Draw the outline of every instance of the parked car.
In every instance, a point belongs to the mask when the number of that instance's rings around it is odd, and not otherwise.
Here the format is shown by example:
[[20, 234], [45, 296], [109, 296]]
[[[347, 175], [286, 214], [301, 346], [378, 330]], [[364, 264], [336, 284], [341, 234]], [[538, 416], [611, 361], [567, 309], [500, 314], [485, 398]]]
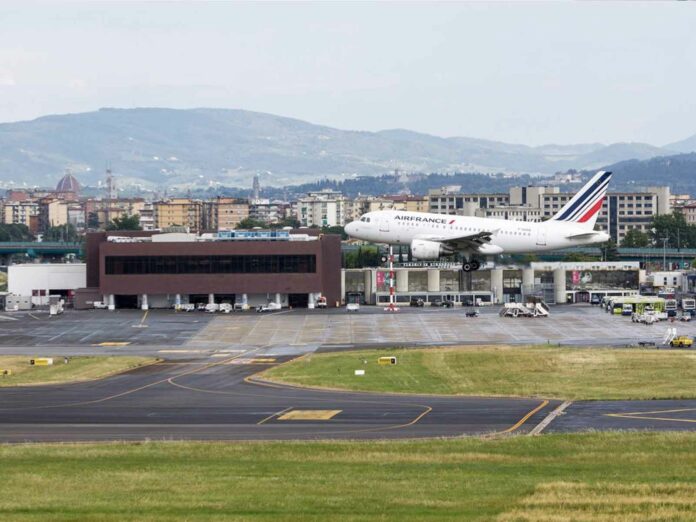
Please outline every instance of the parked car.
[[423, 307], [424, 305], [424, 300], [419, 298], [411, 298], [410, 302], [410, 306], [415, 307]]
[[478, 309], [471, 309], [466, 311], [466, 317], [477, 317], [480, 315]]
[[431, 302], [431, 306], [441, 307], [445, 307], [450, 308], [454, 306], [454, 302], [450, 300], [435, 299], [435, 300]]
[[593, 295], [592, 296], [590, 302], [591, 305], [599, 305], [601, 304], [601, 300], [599, 295], [595, 294]]
[[360, 305], [357, 303], [348, 303], [346, 306], [347, 313], [348, 312], [355, 312], [359, 311]]

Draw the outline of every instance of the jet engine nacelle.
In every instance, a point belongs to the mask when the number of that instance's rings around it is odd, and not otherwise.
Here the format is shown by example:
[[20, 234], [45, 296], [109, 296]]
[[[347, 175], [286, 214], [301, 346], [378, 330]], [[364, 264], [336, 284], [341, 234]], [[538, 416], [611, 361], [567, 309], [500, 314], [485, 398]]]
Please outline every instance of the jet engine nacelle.
[[436, 260], [441, 256], [453, 254], [453, 250], [445, 245], [436, 241], [430, 241], [426, 240], [414, 239], [411, 243], [411, 253], [413, 258], [421, 260]]

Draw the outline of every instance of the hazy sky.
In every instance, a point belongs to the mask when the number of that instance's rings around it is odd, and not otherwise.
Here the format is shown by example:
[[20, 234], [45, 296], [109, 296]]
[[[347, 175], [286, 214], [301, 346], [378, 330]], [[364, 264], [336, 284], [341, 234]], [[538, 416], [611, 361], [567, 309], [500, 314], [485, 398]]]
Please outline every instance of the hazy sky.
[[230, 107], [274, 113], [346, 129], [372, 130], [404, 128], [445, 136], [467, 136], [530, 144], [583, 142], [644, 141], [660, 145], [696, 134], [696, 2], [589, 3], [304, 3], [260, 4], [238, 3], [36, 3], [3, 1], [0, 5], [0, 121], [24, 120], [47, 114], [88, 111], [103, 107]]

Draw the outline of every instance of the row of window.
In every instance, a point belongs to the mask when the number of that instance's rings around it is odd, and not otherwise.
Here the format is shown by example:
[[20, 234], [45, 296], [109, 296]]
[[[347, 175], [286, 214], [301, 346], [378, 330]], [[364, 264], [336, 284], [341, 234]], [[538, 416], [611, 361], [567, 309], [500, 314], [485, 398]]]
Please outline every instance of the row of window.
[[316, 273], [316, 255], [232, 255], [228, 256], [216, 255], [204, 256], [200, 255], [192, 256], [179, 255], [181, 256], [106, 256], [105, 261], [105, 271], [106, 275], [163, 274], [228, 274], [232, 273], [243, 274], [261, 273], [265, 274], [282, 273]]

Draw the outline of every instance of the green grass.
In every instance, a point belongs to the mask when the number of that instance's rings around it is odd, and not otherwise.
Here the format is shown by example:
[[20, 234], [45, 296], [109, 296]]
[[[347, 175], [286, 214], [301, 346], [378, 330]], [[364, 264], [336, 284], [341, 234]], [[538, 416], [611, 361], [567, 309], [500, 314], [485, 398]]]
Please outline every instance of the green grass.
[[30, 359], [35, 358], [31, 356], [0, 356], [0, 370], [9, 369], [13, 373], [8, 376], [0, 376], [0, 387], [35, 384], [58, 383], [89, 380], [120, 372], [153, 362], [155, 358], [124, 356], [89, 356], [71, 357], [69, 364], [64, 364], [63, 357], [54, 357], [54, 364], [50, 366], [33, 366], [29, 364]]
[[[406, 350], [373, 350], [312, 355], [272, 368], [263, 374], [264, 378], [294, 384], [355, 390], [437, 394], [488, 395], [557, 398], [572, 400], [617, 399], [696, 398], [696, 352], [665, 350], [530, 347], [466, 347], [457, 348]], [[395, 354], [399, 363], [395, 366], [381, 366], [377, 364], [377, 357]], [[365, 376], [354, 376], [355, 369], [365, 369]]]
[[474, 438], [432, 441], [245, 443], [147, 443], [143, 444], [0, 446], [0, 521], [73, 520], [317, 520], [421, 520], [425, 518], [456, 520], [604, 520], [614, 522], [646, 520], [696, 520], [696, 434], [682, 433], [595, 434], [512, 437], [488, 440]]

